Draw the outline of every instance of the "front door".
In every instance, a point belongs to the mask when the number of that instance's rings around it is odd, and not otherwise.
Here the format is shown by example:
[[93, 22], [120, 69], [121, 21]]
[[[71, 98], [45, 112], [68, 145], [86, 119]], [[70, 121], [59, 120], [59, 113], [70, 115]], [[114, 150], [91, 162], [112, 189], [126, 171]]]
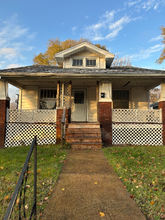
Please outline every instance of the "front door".
[[74, 99], [72, 103], [72, 108], [71, 106], [72, 112], [71, 117], [72, 121], [86, 121], [87, 119], [87, 114], [86, 97], [86, 89], [73, 89], [72, 97], [74, 97]]

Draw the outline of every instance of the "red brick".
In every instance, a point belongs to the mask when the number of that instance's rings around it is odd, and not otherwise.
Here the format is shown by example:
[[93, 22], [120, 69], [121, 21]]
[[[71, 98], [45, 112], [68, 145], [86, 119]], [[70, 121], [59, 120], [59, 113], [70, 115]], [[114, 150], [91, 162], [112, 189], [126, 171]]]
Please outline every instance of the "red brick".
[[0, 100], [0, 148], [4, 148], [5, 136], [6, 120], [6, 110], [7, 106], [9, 109], [10, 101], [8, 100]]
[[100, 124], [102, 132], [102, 137], [104, 145], [105, 144], [112, 145], [112, 115], [111, 106], [111, 102], [99, 102], [99, 116]]

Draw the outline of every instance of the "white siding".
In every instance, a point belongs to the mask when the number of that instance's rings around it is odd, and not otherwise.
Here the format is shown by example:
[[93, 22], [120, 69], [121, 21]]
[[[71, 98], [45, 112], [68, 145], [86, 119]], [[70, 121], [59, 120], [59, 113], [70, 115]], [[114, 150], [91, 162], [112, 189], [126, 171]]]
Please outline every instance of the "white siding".
[[100, 58], [100, 68], [103, 69], [107, 67], [104, 65], [106, 65], [105, 62], [105, 58]]
[[22, 91], [22, 109], [38, 109], [38, 87], [36, 86], [25, 86], [25, 87]]
[[71, 67], [71, 63], [70, 58], [66, 58], [65, 60], [65, 64], [64, 68], [70, 68]]
[[131, 96], [131, 108], [134, 109], [148, 109], [148, 91], [144, 89], [146, 88], [143, 87], [133, 87], [131, 93], [130, 92]]
[[91, 122], [97, 122], [97, 108], [96, 93], [96, 87], [92, 87], [88, 88], [88, 121]]

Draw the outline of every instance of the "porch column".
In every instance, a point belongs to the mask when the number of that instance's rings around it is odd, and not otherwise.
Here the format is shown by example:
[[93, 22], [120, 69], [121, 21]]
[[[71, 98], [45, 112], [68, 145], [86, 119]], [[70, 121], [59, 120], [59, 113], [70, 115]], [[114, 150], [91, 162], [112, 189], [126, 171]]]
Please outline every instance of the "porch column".
[[112, 83], [110, 82], [105, 82], [101, 81], [103, 82], [99, 82], [99, 119], [102, 132], [102, 135], [103, 143], [108, 145], [112, 145], [112, 109], [111, 111], [112, 105]]
[[162, 109], [162, 118], [163, 130], [162, 134], [163, 142], [164, 147], [165, 145], [165, 83], [161, 83], [161, 92], [159, 102], [159, 109]]
[[1, 80], [0, 81], [0, 148], [4, 148], [5, 139], [5, 135], [6, 119], [6, 108], [9, 108], [10, 102], [10, 98], [8, 96], [8, 82]]

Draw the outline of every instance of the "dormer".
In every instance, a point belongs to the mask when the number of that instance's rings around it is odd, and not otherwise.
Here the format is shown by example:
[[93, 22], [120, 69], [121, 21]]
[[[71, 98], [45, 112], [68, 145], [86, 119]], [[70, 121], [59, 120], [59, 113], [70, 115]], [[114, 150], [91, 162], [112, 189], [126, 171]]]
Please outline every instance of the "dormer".
[[103, 69], [110, 68], [110, 67], [115, 55], [98, 47], [86, 42], [84, 42], [65, 50], [60, 52], [56, 54], [55, 55], [56, 60], [59, 67], [66, 68], [90, 68]]

